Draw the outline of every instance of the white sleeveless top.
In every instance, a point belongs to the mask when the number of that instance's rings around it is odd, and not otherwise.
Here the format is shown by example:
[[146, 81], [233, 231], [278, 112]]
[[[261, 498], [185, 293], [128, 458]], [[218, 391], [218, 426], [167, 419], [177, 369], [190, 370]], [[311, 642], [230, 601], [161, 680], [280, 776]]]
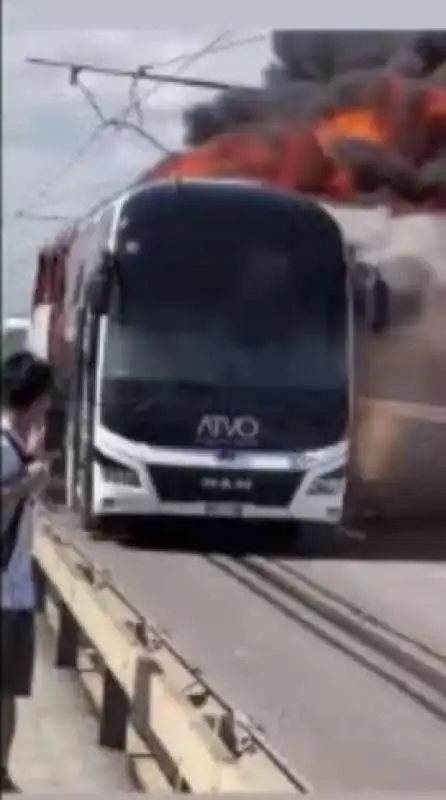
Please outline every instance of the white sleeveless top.
[[[35, 604], [35, 596], [32, 561], [32, 539], [34, 512], [34, 502], [28, 502], [24, 510], [21, 519], [19, 532], [14, 551], [7, 569], [1, 575], [1, 608], [19, 610], [33, 609]], [[19, 456], [7, 438], [1, 433], [1, 481], [3, 485], [21, 472], [23, 467]], [[1, 530], [5, 529], [16, 507], [16, 503], [1, 502]], [[8, 429], [9, 434], [15, 438], [19, 446], [24, 449], [24, 444], [10, 428], [6, 420], [2, 420], [2, 428]]]

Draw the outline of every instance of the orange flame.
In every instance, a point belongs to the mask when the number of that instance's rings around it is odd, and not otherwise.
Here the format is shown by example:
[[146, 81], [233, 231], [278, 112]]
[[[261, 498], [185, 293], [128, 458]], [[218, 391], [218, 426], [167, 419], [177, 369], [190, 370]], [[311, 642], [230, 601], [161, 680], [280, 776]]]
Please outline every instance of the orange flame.
[[[144, 174], [144, 179], [175, 177], [244, 177], [272, 183], [287, 189], [308, 192], [336, 199], [353, 201], [360, 195], [368, 193], [361, 185], [358, 163], [350, 163], [345, 153], [341, 157], [335, 148], [339, 142], [362, 142], [374, 147], [383, 160], [388, 156], [400, 156], [414, 185], [420, 180], [419, 168], [436, 157], [435, 147], [446, 146], [446, 88], [390, 78], [383, 84], [381, 79], [372, 108], [366, 105], [332, 111], [308, 126], [284, 124], [272, 131], [266, 126], [242, 132], [222, 135], [177, 157], [174, 161], [167, 162]], [[413, 198], [408, 202], [434, 206], [446, 207], [446, 179], [440, 189], [431, 189], [429, 197], [420, 190], [420, 200]], [[388, 199], [393, 193], [395, 202], [408, 199], [402, 196], [398, 183], [392, 188], [391, 182], [383, 188]]]
[[316, 125], [316, 134], [319, 140], [323, 144], [330, 144], [334, 139], [349, 138], [359, 139], [380, 144], [385, 142], [389, 135], [388, 127], [385, 120], [378, 119], [377, 115], [371, 110], [366, 109], [364, 110], [342, 111], [337, 113], [330, 119], [322, 121]]
[[[429, 210], [446, 209], [446, 173], [441, 164], [446, 155], [446, 87], [431, 83], [381, 76], [364, 94], [364, 101], [352, 107], [331, 109], [312, 122], [303, 124], [267, 120], [253, 128], [220, 136], [203, 145], [184, 153], [173, 154], [139, 176], [136, 184], [158, 179], [173, 178], [249, 178], [272, 184], [287, 190], [305, 192], [328, 199], [351, 202], [369, 198], [371, 202], [384, 201], [399, 213], [409, 212], [415, 204]], [[64, 285], [56, 280], [56, 273], [72, 240], [73, 231], [59, 236], [43, 259], [34, 301], [49, 292], [60, 301]], [[368, 178], [375, 169], [375, 183], [364, 187], [364, 165], [368, 170]], [[361, 156], [358, 151], [353, 145], [367, 146]], [[429, 166], [429, 183], [423, 176], [423, 170]], [[407, 195], [407, 185], [411, 188], [412, 196]]]

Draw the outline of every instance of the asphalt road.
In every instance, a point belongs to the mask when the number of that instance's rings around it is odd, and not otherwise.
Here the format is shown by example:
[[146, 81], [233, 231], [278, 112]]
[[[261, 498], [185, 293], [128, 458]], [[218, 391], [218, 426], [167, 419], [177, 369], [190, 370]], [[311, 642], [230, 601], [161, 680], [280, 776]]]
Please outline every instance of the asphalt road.
[[[184, 655], [203, 670], [207, 677], [226, 698], [264, 727], [271, 741], [291, 763], [320, 790], [446, 790], [446, 725], [389, 684], [302, 628], [195, 554], [146, 550], [141, 538], [131, 544], [91, 542], [82, 532], [72, 530], [70, 535], [98, 565], [111, 571], [116, 583], [138, 610], [168, 631]], [[366, 585], [365, 602], [371, 583], [363, 580], [365, 564], [351, 566], [349, 581], [358, 593], [361, 585]], [[329, 568], [345, 586], [345, 564], [333, 562]], [[301, 559], [298, 566], [307, 570], [309, 562]]]
[[300, 561], [282, 561], [291, 570], [304, 575], [340, 597], [346, 598], [362, 610], [371, 613], [400, 633], [425, 646], [444, 657], [446, 670], [446, 623], [444, 617], [446, 606], [446, 563], [416, 563], [333, 561]]

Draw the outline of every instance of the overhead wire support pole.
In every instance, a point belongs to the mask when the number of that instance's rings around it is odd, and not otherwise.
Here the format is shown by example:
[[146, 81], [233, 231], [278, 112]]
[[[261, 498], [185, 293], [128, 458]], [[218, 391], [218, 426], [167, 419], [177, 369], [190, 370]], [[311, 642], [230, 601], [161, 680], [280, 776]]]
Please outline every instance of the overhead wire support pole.
[[233, 84], [223, 81], [201, 79], [176, 76], [148, 71], [144, 66], [134, 70], [127, 70], [109, 67], [101, 67], [90, 64], [31, 57], [26, 59], [26, 63], [36, 66], [65, 69], [70, 70], [70, 82], [75, 86], [79, 76], [82, 72], [100, 74], [107, 76], [129, 78], [133, 80], [145, 80], [167, 84], [179, 85], [187, 87], [223, 91], [238, 89], [249, 90], [256, 87], [239, 84]]
[[24, 219], [30, 221], [72, 221], [76, 218], [70, 216], [53, 214], [38, 214], [30, 213], [26, 211], [18, 211], [15, 215], [15, 219]]

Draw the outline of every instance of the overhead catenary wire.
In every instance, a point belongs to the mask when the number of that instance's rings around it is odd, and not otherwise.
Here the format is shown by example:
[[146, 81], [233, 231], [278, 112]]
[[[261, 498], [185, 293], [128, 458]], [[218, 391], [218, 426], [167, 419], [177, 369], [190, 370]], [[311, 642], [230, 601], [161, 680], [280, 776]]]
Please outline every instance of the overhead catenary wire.
[[69, 160], [57, 172], [52, 178], [41, 186], [34, 198], [25, 208], [16, 212], [16, 217], [22, 217], [26, 214], [30, 213], [30, 209], [46, 197], [51, 190], [68, 173], [74, 168], [79, 161], [83, 158], [105, 129], [105, 125], [102, 122], [93, 129], [88, 137]]
[[[70, 69], [71, 83], [75, 85], [81, 72], [100, 74], [106, 76], [128, 78], [135, 80], [145, 80], [168, 84], [170, 83], [197, 88], [205, 88], [219, 90], [223, 90], [235, 88], [253, 88], [224, 81], [196, 78], [192, 77], [186, 78], [180, 78], [166, 74], [154, 73], [148, 65], [142, 65], [133, 70], [113, 67], [104, 67], [88, 63], [63, 60], [50, 59], [39, 57], [29, 57], [25, 61], [32, 65], [53, 68]], [[217, 52], [252, 43], [266, 38], [267, 34], [263, 33], [220, 47]]]
[[[269, 33], [265, 32], [250, 36], [237, 39], [224, 43], [224, 40], [230, 31], [222, 33], [200, 50], [181, 54], [162, 61], [145, 65], [141, 65], [133, 77], [129, 93], [131, 97], [128, 106], [123, 110], [123, 116], [127, 117], [134, 109], [138, 114], [140, 124], [143, 124], [141, 112], [143, 104], [154, 94], [162, 88], [162, 82], [150, 89], [148, 93], [141, 98], [138, 96], [132, 97], [139, 84], [139, 70], [144, 70], [148, 71], [154, 68], [160, 68], [173, 65], [181, 62], [179, 67], [173, 75], [180, 76], [183, 71], [189, 67], [197, 60], [208, 53], [214, 55], [248, 45], [258, 43], [268, 38]], [[180, 85], [184, 85], [181, 81]]]
[[[153, 144], [164, 151], [165, 155], [170, 155], [170, 149], [160, 145], [159, 140], [155, 139], [152, 134], [143, 127], [143, 119], [142, 104], [162, 89], [163, 85], [159, 84], [150, 90], [144, 98], [134, 97], [124, 109], [117, 120], [110, 120], [110, 124], [116, 126], [117, 131], [124, 129], [132, 130], [146, 138]], [[230, 31], [224, 31], [204, 46], [192, 53], [185, 55], [179, 57], [182, 62], [173, 77], [177, 77], [194, 63], [207, 54], [213, 52], [215, 47], [230, 34]], [[136, 125], [128, 121], [128, 117], [133, 110], [139, 111], [140, 120], [140, 124]], [[137, 93], [138, 83], [137, 77], [132, 83], [128, 94]]]
[[[49, 182], [45, 183], [35, 199], [39, 200], [57, 183], [85, 156], [99, 137], [109, 129], [116, 134], [124, 127], [129, 128], [148, 139], [161, 151], [165, 150], [164, 146], [154, 137], [139, 129], [139, 127], [131, 124], [124, 124], [124, 111], [128, 110], [129, 106], [117, 117], [106, 118], [90, 89], [78, 80], [77, 84], [88, 103], [92, 107], [99, 119], [99, 123], [91, 132], [87, 138], [70, 158]], [[18, 212], [19, 217], [23, 215], [23, 212]]]
[[[122, 127], [129, 128], [143, 134], [149, 141], [163, 151], [166, 152], [164, 146], [153, 136], [128, 122], [113, 118], [107, 119], [95, 99], [92, 92], [79, 81], [77, 84], [90, 105], [92, 106], [96, 114], [99, 118], [99, 122], [86, 139], [74, 154], [52, 178], [41, 187], [31, 204], [31, 206], [45, 198], [54, 186], [59, 183], [62, 178], [74, 168], [77, 164], [87, 153], [105, 131], [107, 129], [112, 129], [116, 132]], [[25, 213], [29, 213], [29, 206], [26, 208], [17, 212], [17, 216], [22, 217]]]
[[[114, 126], [118, 130], [126, 127], [124, 123], [133, 110], [140, 110], [142, 105], [155, 93], [165, 85], [173, 82], [179, 85], [200, 88], [231, 88], [232, 84], [216, 81], [204, 81], [200, 79], [193, 79], [181, 78], [181, 73], [200, 58], [207, 54], [216, 54], [263, 41], [269, 36], [266, 32], [251, 36], [238, 39], [223, 43], [224, 39], [229, 35], [230, 31], [226, 31], [219, 35], [208, 44], [196, 51], [179, 55], [150, 65], [143, 65], [133, 72], [98, 67], [90, 65], [81, 65], [71, 62], [59, 62], [42, 59], [26, 59], [30, 63], [45, 66], [62, 66], [69, 67], [71, 71], [71, 82], [82, 88], [84, 94], [96, 111], [102, 122], [104, 117], [90, 90], [79, 81], [79, 76], [82, 71], [91, 71], [114, 76], [132, 76], [132, 82], [129, 93], [134, 93], [140, 78], [145, 76], [144, 71], [150, 68], [171, 65], [178, 62], [182, 62], [174, 75], [150, 75], [151, 79], [158, 81], [158, 85], [151, 89], [144, 98], [133, 97], [118, 118], [108, 120], [110, 126]], [[139, 127], [132, 126], [132, 129], [144, 136], [148, 133]]]
[[[24, 209], [18, 212], [18, 217], [29, 213], [35, 204], [47, 197], [49, 193], [77, 164], [86, 154], [100, 136], [108, 130], [112, 129], [115, 135], [124, 129], [128, 129], [143, 136], [155, 147], [168, 155], [170, 151], [152, 134], [140, 126], [128, 121], [128, 117], [136, 105], [141, 105], [163, 88], [163, 84], [158, 84], [150, 90], [144, 98], [132, 98], [117, 118], [106, 119], [90, 90], [79, 82], [79, 74], [77, 73], [74, 80], [81, 89], [88, 102], [93, 108], [99, 118], [99, 123], [86, 140], [64, 166], [41, 188], [33, 201]], [[173, 58], [158, 63], [158, 67], [181, 62], [175, 76], [168, 76], [172, 78], [178, 77], [186, 69], [205, 55], [212, 54], [251, 44], [266, 38], [267, 34], [260, 34], [224, 43], [224, 39], [230, 35], [230, 31], [224, 31], [198, 50], [193, 52], [178, 55]], [[133, 91], [137, 87], [133, 86]]]
[[[214, 54], [230, 47], [236, 43], [231, 42], [224, 45], [220, 44], [230, 35], [230, 31], [224, 31], [204, 46], [197, 50], [187, 54], [183, 54], [167, 61], [159, 62], [158, 66], [181, 62], [174, 74], [174, 77], [180, 77], [182, 72], [187, 69], [207, 54]], [[150, 89], [146, 95], [142, 98], [138, 96], [132, 99], [122, 113], [121, 119], [126, 119], [133, 110], [138, 110], [141, 114], [141, 123], [143, 122], [142, 117], [142, 105], [162, 89], [163, 85], [159, 83]], [[137, 77], [132, 80], [130, 89], [130, 93], [137, 93], [138, 83]]]
[[[134, 179], [124, 187], [104, 186], [104, 196], [83, 214], [63, 214], [39, 213], [39, 209], [53, 189], [68, 175], [74, 170], [92, 147], [105, 135], [118, 136], [126, 126], [122, 124], [120, 126], [107, 124], [95, 110], [99, 123], [79, 146], [71, 158], [41, 188], [37, 187], [37, 194], [31, 206], [19, 212], [17, 221], [31, 221], [53, 227], [58, 223], [63, 223], [71, 228], [76, 226], [92, 213], [94, 213], [121, 193], [131, 188], [134, 183]], [[224, 40], [231, 35], [227, 30], [198, 50], [180, 54], [146, 66], [152, 69], [161, 69], [178, 65], [175, 74], [179, 78], [178, 85], [185, 85], [181, 81], [181, 73], [204, 56], [226, 52], [239, 48], [247, 47], [268, 39], [269, 31], [250, 36]], [[139, 94], [140, 82], [133, 77], [129, 92], [128, 102], [120, 114], [121, 123], [126, 122], [132, 113], [136, 111], [139, 134], [144, 127], [142, 108], [155, 94], [163, 89], [167, 84], [160, 81], [151, 86], [147, 92]], [[28, 263], [29, 255], [21, 259], [24, 263]], [[91, 92], [87, 87], [87, 93]]]

